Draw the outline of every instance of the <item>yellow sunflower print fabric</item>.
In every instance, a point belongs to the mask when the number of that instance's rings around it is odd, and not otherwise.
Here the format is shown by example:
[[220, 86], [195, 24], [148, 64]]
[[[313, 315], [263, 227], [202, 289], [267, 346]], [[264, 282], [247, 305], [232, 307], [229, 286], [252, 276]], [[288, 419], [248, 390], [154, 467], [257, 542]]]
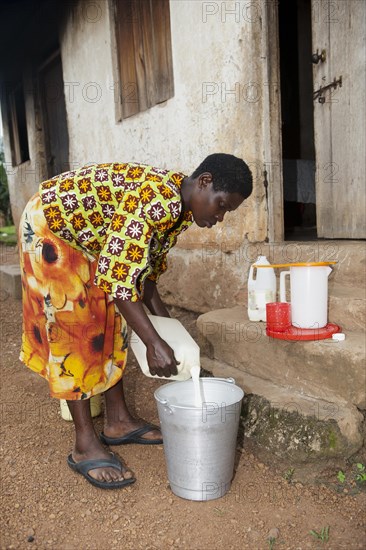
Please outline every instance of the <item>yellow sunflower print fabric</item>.
[[75, 250], [51, 232], [44, 217], [38, 193], [29, 202], [21, 218], [19, 229], [20, 255], [23, 301], [23, 329], [20, 359], [31, 369], [48, 380], [51, 397], [70, 400], [85, 399], [107, 390], [119, 381], [124, 371], [127, 355], [127, 327], [123, 318], [115, 308], [113, 299], [93, 284], [96, 263], [91, 261], [80, 251]]
[[159, 169], [144, 165], [115, 163], [89, 166], [62, 174], [41, 184], [39, 193], [30, 200], [21, 218], [19, 229], [20, 257], [23, 293], [23, 332], [20, 359], [32, 370], [48, 380], [51, 397], [70, 400], [85, 399], [107, 390], [119, 381], [125, 368], [127, 356], [127, 327], [125, 321], [115, 306], [114, 297], [134, 301], [143, 299], [143, 284], [147, 276], [155, 281], [166, 268], [166, 254], [176, 242], [178, 235], [193, 222], [191, 213], [183, 213], [180, 191], [183, 174]]

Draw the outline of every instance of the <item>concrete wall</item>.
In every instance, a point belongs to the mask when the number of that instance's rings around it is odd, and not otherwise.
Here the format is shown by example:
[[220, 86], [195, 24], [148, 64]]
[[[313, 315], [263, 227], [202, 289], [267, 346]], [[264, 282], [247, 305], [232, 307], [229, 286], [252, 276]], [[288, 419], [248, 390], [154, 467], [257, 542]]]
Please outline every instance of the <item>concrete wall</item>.
[[[266, 123], [264, 119], [268, 97], [268, 61], [264, 52], [267, 35], [264, 29], [265, 2], [206, 2], [186, 0], [170, 0], [175, 95], [171, 100], [118, 123], [114, 91], [118, 82], [113, 17], [110, 2], [98, 0], [86, 9], [76, 4], [68, 16], [60, 36], [61, 53], [64, 75], [66, 107], [70, 146], [70, 167], [89, 162], [138, 161], [191, 173], [205, 156], [214, 152], [228, 152], [244, 158], [253, 170], [255, 187], [252, 196], [236, 212], [228, 214], [224, 224], [210, 230], [193, 227], [180, 239], [177, 247], [171, 253], [171, 268], [162, 280], [161, 288], [168, 301], [175, 302], [175, 287], [186, 295], [185, 306], [203, 312], [215, 298], [218, 305], [234, 305], [237, 293], [232, 290], [241, 286], [246, 275], [239, 262], [229, 262], [226, 269], [222, 267], [221, 253], [228, 257], [247, 242], [264, 241], [268, 233], [267, 207], [263, 182], [264, 147]], [[35, 182], [32, 175], [19, 196], [13, 191], [12, 198], [16, 220], [25, 200], [24, 194], [31, 196]], [[196, 291], [190, 290], [192, 276], [198, 283], [200, 297], [198, 306]], [[35, 140], [34, 122], [31, 114], [29, 119], [30, 141]], [[31, 167], [37, 157], [31, 145]], [[10, 177], [11, 188], [20, 185]], [[211, 253], [216, 248], [220, 254]]]
[[[78, 11], [76, 16], [70, 16], [62, 38], [61, 51], [63, 64], [70, 145], [70, 163], [78, 165], [87, 161], [134, 160], [178, 169], [190, 173], [206, 155], [215, 152], [229, 152], [243, 158], [253, 164], [262, 162], [262, 109], [263, 89], [260, 53], [262, 29], [259, 12], [247, 13], [242, 9], [232, 13], [225, 12], [220, 3], [174, 0], [170, 3], [175, 94], [172, 99], [147, 111], [116, 123], [114, 93], [118, 80], [113, 52], [115, 47], [113, 17], [109, 12], [107, 2], [98, 2], [100, 9], [93, 22]], [[248, 202], [249, 208], [239, 211], [226, 227], [225, 236], [231, 239], [234, 233], [241, 240], [249, 233], [251, 240], [262, 240], [267, 234], [261, 204], [263, 197], [262, 181], [257, 181], [256, 192]], [[230, 4], [244, 8], [247, 2], [227, 2], [226, 11]], [[221, 240], [224, 234], [219, 229], [214, 237]], [[196, 233], [191, 239], [202, 240]]]

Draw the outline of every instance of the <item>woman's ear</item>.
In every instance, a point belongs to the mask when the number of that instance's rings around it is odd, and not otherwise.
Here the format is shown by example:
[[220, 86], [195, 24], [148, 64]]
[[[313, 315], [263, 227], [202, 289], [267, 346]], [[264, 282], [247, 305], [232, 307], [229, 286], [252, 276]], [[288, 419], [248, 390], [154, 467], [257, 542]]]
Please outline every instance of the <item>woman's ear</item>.
[[208, 172], [205, 172], [201, 174], [198, 179], [198, 185], [200, 189], [207, 188], [212, 182], [213, 181], [212, 174]]

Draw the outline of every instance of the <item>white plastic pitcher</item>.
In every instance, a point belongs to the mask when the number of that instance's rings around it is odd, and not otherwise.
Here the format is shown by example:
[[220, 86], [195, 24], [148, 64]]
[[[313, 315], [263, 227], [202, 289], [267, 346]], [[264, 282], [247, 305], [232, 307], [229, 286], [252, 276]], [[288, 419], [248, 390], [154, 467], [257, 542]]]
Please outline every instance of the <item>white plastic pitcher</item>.
[[[259, 256], [255, 264], [250, 267], [248, 281], [248, 316], [250, 321], [266, 321], [266, 304], [272, 302], [276, 302], [276, 278], [274, 270], [265, 256]], [[256, 265], [269, 266], [265, 269], [257, 269], [255, 274]]]
[[310, 264], [296, 264], [290, 265], [290, 270], [281, 272], [280, 277], [280, 298], [281, 302], [286, 302], [286, 276], [290, 275], [291, 299], [291, 313], [293, 326], [306, 329], [314, 329], [321, 328], [327, 325], [328, 293], [328, 278], [332, 270], [326, 262], [322, 265], [309, 263]]
[[151, 375], [148, 364], [146, 354], [146, 346], [134, 331], [132, 331], [130, 343], [131, 348], [142, 371], [146, 376], [161, 379], [184, 381], [191, 378], [190, 368], [200, 365], [200, 348], [180, 322], [176, 319], [157, 316], [149, 315], [149, 319], [161, 338], [165, 340], [174, 351], [175, 358], [179, 363], [177, 366], [178, 374], [170, 377], [160, 377], [156, 375]]

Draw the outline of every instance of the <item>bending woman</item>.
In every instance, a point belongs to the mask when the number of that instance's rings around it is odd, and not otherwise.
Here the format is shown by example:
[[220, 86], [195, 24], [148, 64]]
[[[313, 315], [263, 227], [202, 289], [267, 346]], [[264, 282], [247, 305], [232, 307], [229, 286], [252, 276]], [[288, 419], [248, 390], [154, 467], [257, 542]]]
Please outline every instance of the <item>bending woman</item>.
[[[23, 291], [23, 329], [21, 361], [48, 381], [51, 396], [58, 399], [66, 399], [75, 425], [75, 445], [67, 460], [70, 467], [96, 486], [102, 488], [118, 488], [135, 482], [133, 475], [104, 445], [145, 444], [162, 444], [160, 428], [132, 417], [126, 406], [122, 383], [127, 357], [127, 324], [133, 329], [146, 345], [150, 372], [161, 377], [177, 374], [177, 363], [172, 349], [156, 332], [144, 310], [145, 304], [152, 314], [169, 317], [168, 312], [159, 295], [156, 284], [159, 277], [166, 269], [166, 255], [177, 242], [178, 235], [194, 222], [200, 227], [210, 228], [223, 220], [226, 212], [235, 210], [252, 192], [252, 175], [244, 161], [228, 154], [213, 154], [206, 158], [190, 177], [178, 172], [135, 163], [112, 163], [86, 166], [74, 171], [64, 173], [41, 183], [39, 192], [31, 198], [23, 213], [19, 228], [20, 256]], [[95, 432], [90, 412], [89, 398], [103, 392], [105, 400], [105, 429], [99, 437]]]

